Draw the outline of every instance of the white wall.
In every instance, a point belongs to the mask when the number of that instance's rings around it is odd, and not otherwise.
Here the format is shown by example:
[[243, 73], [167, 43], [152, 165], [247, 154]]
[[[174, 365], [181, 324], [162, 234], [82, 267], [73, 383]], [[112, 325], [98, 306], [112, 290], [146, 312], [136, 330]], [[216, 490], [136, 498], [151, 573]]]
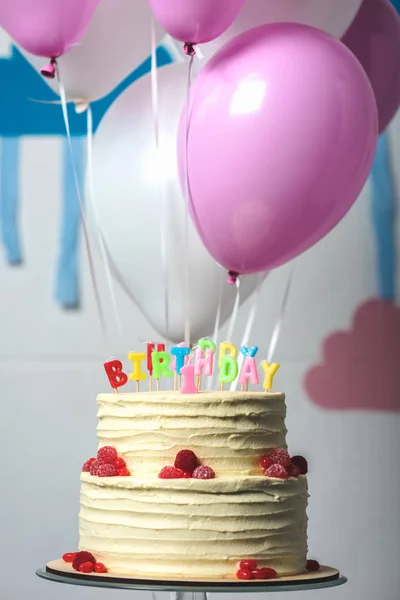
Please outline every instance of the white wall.
[[[84, 256], [83, 263], [83, 304], [81, 312], [64, 312], [54, 303], [52, 295], [60, 213], [60, 140], [53, 138], [34, 138], [23, 141], [22, 223], [25, 265], [11, 270], [0, 260], [0, 378], [1, 392], [0, 447], [1, 459], [0, 490], [0, 553], [2, 570], [0, 600], [85, 598], [119, 597], [119, 592], [55, 585], [36, 579], [34, 569], [76, 547], [79, 498], [79, 477], [81, 465], [96, 449], [96, 394], [107, 389], [102, 363], [106, 358]], [[282, 364], [275, 386], [287, 392], [289, 441], [292, 452], [305, 454], [310, 460], [310, 492], [309, 529], [310, 555], [325, 563], [339, 567], [351, 580], [341, 589], [319, 592], [318, 598], [335, 597], [339, 600], [396, 600], [399, 588], [400, 524], [399, 414], [324, 412], [309, 401], [301, 384], [305, 372], [319, 357], [323, 338], [334, 330], [349, 327], [353, 311], [361, 301], [377, 295], [375, 250], [369, 214], [369, 193], [368, 186], [351, 212], [332, 234], [296, 262], [295, 275], [285, 325], [276, 356]], [[289, 269], [284, 267], [265, 282], [252, 341], [260, 346], [260, 355], [265, 355]], [[125, 328], [125, 340], [114, 350], [123, 354], [138, 345], [138, 338], [155, 340], [156, 336], [121, 292], [117, 294]], [[240, 342], [249, 308], [248, 304], [241, 310], [235, 341]], [[47, 181], [40, 180], [39, 168], [47, 164]], [[400, 136], [393, 136], [399, 158]], [[396, 128], [400, 134], [400, 118]]]

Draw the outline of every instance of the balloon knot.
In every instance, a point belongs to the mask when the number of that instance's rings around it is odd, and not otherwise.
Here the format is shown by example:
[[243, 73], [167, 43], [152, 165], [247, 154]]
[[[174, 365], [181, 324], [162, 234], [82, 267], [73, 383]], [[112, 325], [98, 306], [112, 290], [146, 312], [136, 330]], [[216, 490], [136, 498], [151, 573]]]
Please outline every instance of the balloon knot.
[[239, 276], [239, 273], [233, 271], [229, 271], [227, 281], [229, 285], [233, 285], [236, 284], [237, 281]]
[[40, 70], [41, 75], [45, 77], [50, 79], [54, 79], [55, 78], [56, 64], [56, 58], [51, 58], [50, 63], [44, 67], [43, 66]]
[[193, 57], [196, 53], [194, 46], [194, 44], [190, 43], [185, 43], [183, 47], [184, 53], [189, 56]]

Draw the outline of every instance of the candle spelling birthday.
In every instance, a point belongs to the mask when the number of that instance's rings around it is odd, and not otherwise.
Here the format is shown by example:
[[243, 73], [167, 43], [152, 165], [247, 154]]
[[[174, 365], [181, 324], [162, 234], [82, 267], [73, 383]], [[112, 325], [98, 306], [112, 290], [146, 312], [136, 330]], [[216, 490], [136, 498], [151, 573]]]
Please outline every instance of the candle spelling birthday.
[[[218, 354], [218, 361], [214, 360], [218, 349], [213, 341], [206, 339], [200, 339], [195, 349], [191, 349], [183, 342], [173, 347], [167, 352], [164, 344], [147, 343], [147, 352], [132, 352], [128, 353], [128, 359], [132, 364], [132, 371], [126, 374], [124, 367], [120, 360], [112, 359], [103, 364], [111, 387], [117, 392], [130, 381], [136, 382], [136, 391], [140, 392], [140, 382], [145, 381], [149, 377], [149, 392], [153, 389], [153, 377], [156, 381], [156, 390], [161, 391], [161, 378], [174, 379], [174, 390], [178, 390], [183, 394], [195, 394], [201, 392], [202, 378], [211, 378], [217, 361], [218, 375], [221, 392], [226, 384], [232, 384], [237, 378], [242, 392], [248, 391], [249, 384], [255, 386], [259, 385], [259, 366], [263, 375], [262, 387], [266, 393], [272, 389], [274, 377], [280, 366], [278, 363], [269, 363], [263, 359], [257, 367], [256, 357], [258, 350], [257, 346], [240, 346], [240, 353], [243, 359], [239, 373], [238, 349], [231, 342], [223, 342], [219, 345]], [[146, 370], [142, 367], [146, 362]]]

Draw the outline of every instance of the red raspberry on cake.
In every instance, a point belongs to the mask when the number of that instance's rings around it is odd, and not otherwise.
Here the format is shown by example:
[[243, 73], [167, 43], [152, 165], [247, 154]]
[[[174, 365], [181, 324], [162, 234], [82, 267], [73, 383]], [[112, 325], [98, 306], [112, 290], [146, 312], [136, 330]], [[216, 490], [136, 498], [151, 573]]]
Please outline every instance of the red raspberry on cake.
[[193, 474], [193, 478], [201, 479], [205, 480], [207, 479], [211, 479], [215, 478], [215, 473], [211, 467], [205, 466], [199, 466], [194, 470]]
[[126, 467], [121, 467], [123, 468], [118, 469], [118, 476], [127, 477], [125, 476], [130, 476], [130, 472], [129, 471]]
[[267, 469], [266, 470], [264, 474], [266, 477], [282, 479], [287, 479], [288, 477], [288, 473], [285, 468], [282, 465], [278, 464], [273, 464], [272, 466]]
[[307, 560], [307, 564], [306, 567], [308, 571], [316, 571], [320, 569], [320, 565], [318, 561], [314, 560]]
[[96, 461], [96, 458], [90, 458], [89, 460], [85, 462], [82, 468], [82, 472], [90, 472], [90, 468], [92, 464]]
[[270, 467], [273, 463], [273, 462], [270, 457], [271, 456], [263, 456], [260, 461], [260, 465], [264, 470]]
[[298, 478], [300, 474], [300, 470], [297, 465], [296, 466], [293, 462], [290, 467], [290, 468], [287, 469], [289, 476], [294, 478]]
[[183, 472], [181, 469], [177, 468], [174, 466], [167, 466], [162, 468], [158, 476], [159, 478], [164, 479], [171, 479], [182, 478], [183, 476]]
[[272, 464], [278, 464], [284, 467], [290, 467], [292, 462], [289, 454], [286, 449], [280, 448], [275, 448], [268, 456], [272, 462]]
[[117, 470], [113, 464], [101, 464], [98, 468], [97, 472], [97, 476], [100, 477], [113, 477], [118, 475], [118, 471]]
[[292, 464], [294, 464], [299, 468], [300, 474], [304, 475], [307, 474], [308, 470], [308, 464], [306, 459], [302, 456], [293, 456], [291, 459]]
[[91, 464], [90, 469], [90, 475], [95, 476], [97, 476], [99, 467], [100, 467], [100, 464], [98, 460], [96, 460]]
[[97, 453], [97, 460], [98, 460], [100, 464], [113, 464], [118, 457], [117, 452], [115, 448], [111, 446], [106, 446], [101, 448], [100, 448]]
[[120, 457], [117, 457], [114, 462], [114, 466], [115, 466], [117, 470], [121, 469], [125, 467], [126, 467], [126, 463], [124, 459]]
[[175, 467], [180, 469], [185, 472], [193, 473], [198, 465], [198, 459], [194, 452], [190, 450], [180, 450], [176, 456], [174, 464]]
[[81, 551], [76, 553], [72, 563], [73, 569], [78, 571], [81, 564], [88, 562], [92, 563], [93, 565], [97, 562], [96, 561], [94, 557], [90, 552], [85, 551]]

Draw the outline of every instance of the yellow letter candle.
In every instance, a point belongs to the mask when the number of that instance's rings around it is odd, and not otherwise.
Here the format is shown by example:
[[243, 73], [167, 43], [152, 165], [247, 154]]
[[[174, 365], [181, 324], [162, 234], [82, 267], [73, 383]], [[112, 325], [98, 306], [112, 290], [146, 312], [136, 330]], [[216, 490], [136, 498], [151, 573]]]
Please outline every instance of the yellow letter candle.
[[273, 379], [280, 366], [278, 363], [274, 363], [270, 364], [266, 361], [262, 361], [261, 364], [264, 373], [264, 377], [263, 388], [266, 392], [271, 390], [273, 383]]
[[221, 364], [222, 360], [225, 355], [231, 356], [234, 358], [238, 357], [237, 356], [237, 348], [232, 344], [228, 342], [223, 342], [220, 344], [219, 357], [218, 366], [221, 370]]

